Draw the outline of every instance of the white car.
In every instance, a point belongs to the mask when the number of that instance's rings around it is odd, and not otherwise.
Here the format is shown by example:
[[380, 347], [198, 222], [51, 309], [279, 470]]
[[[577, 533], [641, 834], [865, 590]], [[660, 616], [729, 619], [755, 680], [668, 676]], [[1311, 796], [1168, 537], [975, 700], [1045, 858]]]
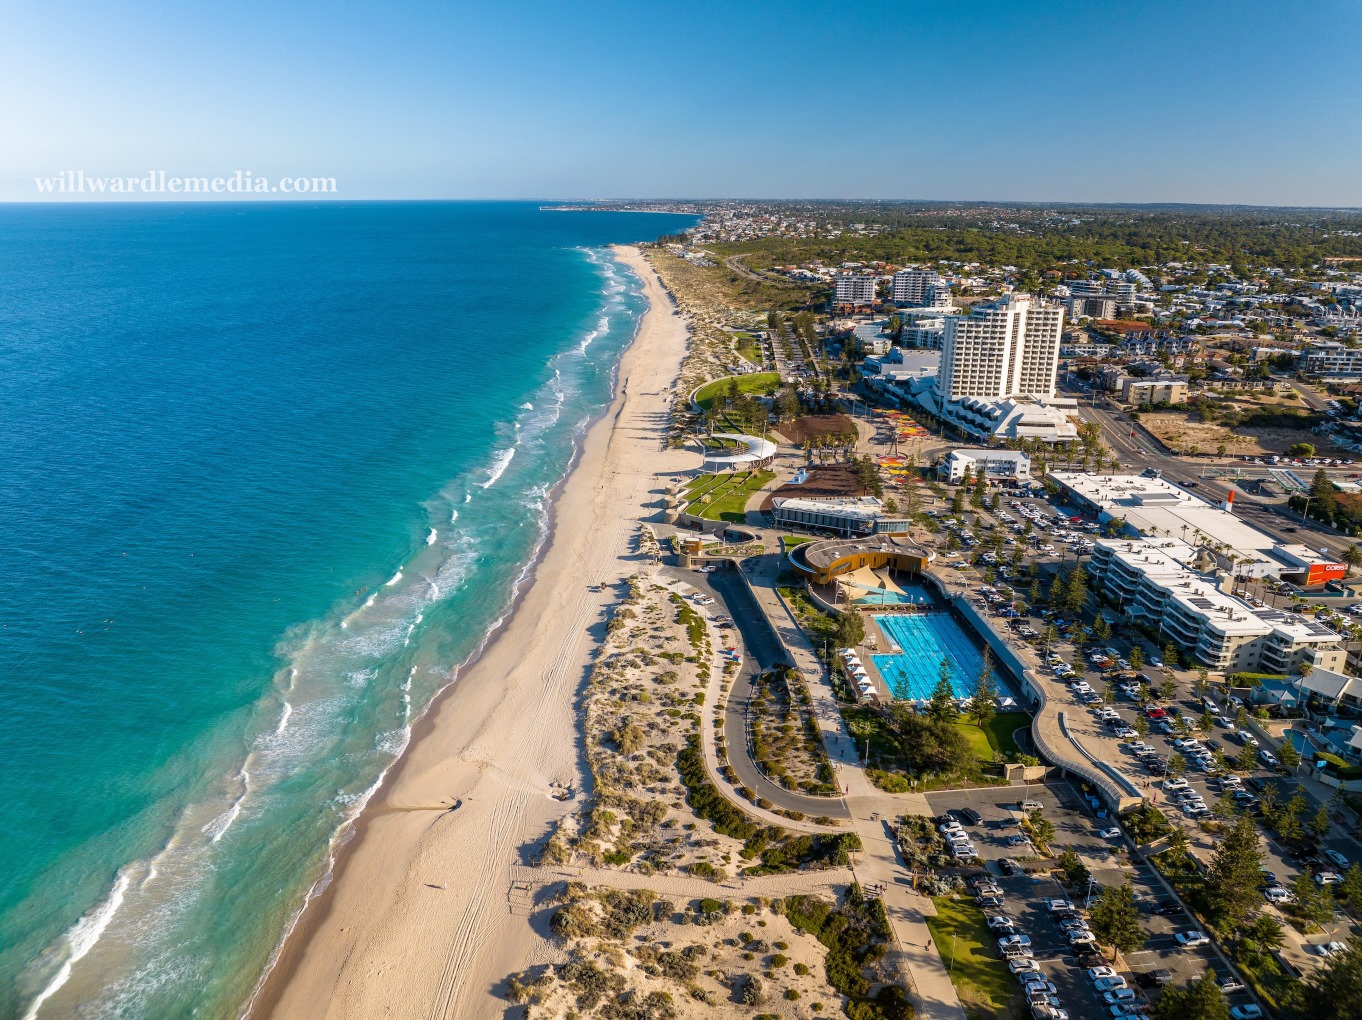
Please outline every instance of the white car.
[[1120, 828], [1114, 826], [1103, 830], [1100, 834], [1101, 837], [1105, 839], [1117, 839], [1121, 837], [1122, 833]]
[[[1089, 978], [1095, 981], [1105, 978], [1114, 978], [1118, 976], [1117, 972], [1113, 967], [1107, 966], [1096, 966], [1098, 967], [1089, 968], [1086, 972]], [[1109, 987], [1123, 987], [1125, 983], [1122, 978], [1120, 986], [1106, 986]]]
[[1175, 938], [1179, 945], [1185, 948], [1191, 948], [1209, 944], [1210, 941], [1208, 936], [1199, 930], [1192, 930], [1190, 931], [1180, 932], [1176, 933]]
[[1026, 975], [1039, 973], [1041, 969], [1039, 964], [1034, 958], [1019, 958], [1008, 961], [1008, 967], [1010, 972], [1018, 977], [1019, 981], [1024, 980]]
[[1000, 949], [1005, 949], [1011, 947], [1030, 947], [1031, 941], [1028, 934], [1020, 933], [1003, 937], [997, 940]]
[[1276, 905], [1288, 904], [1294, 902], [1296, 898], [1292, 892], [1284, 887], [1276, 886], [1266, 889], [1264, 892], [1265, 897], [1269, 903]]
[[1258, 750], [1258, 757], [1263, 764], [1274, 768], [1279, 766], [1279, 759], [1271, 752], [1265, 749]]
[[1136, 993], [1133, 989], [1127, 988], [1109, 990], [1103, 994], [1104, 1001], [1110, 1004], [1133, 1002], [1136, 997]]
[[1322, 887], [1340, 884], [1343, 880], [1341, 875], [1330, 871], [1326, 871], [1315, 874], [1315, 882]]
[[1168, 791], [1178, 790], [1188, 788], [1189, 784], [1187, 780], [1182, 778], [1177, 778], [1163, 781], [1163, 790]]
[[1327, 943], [1318, 945], [1315, 948], [1316, 953], [1322, 957], [1329, 958], [1346, 949], [1346, 943], [1337, 941]]
[[[1127, 988], [1127, 982], [1123, 977], [1116, 975], [1113, 970], [1113, 975], [1099, 977], [1095, 979], [1095, 987], [1097, 991], [1104, 992], [1116, 989]], [[1096, 970], [1112, 970], [1112, 968], [1106, 967], [1094, 968]]]

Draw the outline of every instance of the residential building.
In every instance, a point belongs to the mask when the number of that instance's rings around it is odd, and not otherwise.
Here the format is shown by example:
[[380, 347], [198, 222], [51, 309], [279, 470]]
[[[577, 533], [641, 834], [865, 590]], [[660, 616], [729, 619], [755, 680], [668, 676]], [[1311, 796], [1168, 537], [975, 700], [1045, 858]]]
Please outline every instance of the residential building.
[[1157, 626], [1160, 639], [1170, 639], [1198, 661], [1215, 670], [1230, 672], [1246, 671], [1291, 674], [1307, 664], [1317, 670], [1342, 669], [1347, 659], [1338, 634], [1312, 619], [1278, 610], [1254, 607], [1221, 589], [1214, 574], [1201, 571], [1199, 565], [1214, 570], [1215, 560], [1189, 544], [1171, 539], [1099, 539], [1086, 568], [1100, 592], [1133, 620]]
[[1349, 377], [1362, 376], [1362, 347], [1350, 348], [1337, 341], [1309, 341], [1300, 356], [1299, 368], [1304, 374], [1326, 377]]
[[958, 449], [950, 452], [941, 464], [938, 472], [941, 479], [953, 483], [959, 483], [967, 470], [976, 478], [983, 476], [991, 480], [1024, 480], [1030, 478], [1030, 457], [1023, 452], [998, 449]]
[[1187, 402], [1189, 381], [1187, 376], [1175, 375], [1144, 378], [1122, 377], [1117, 387], [1121, 401], [1131, 404], [1150, 404], [1159, 403], [1178, 404]]
[[873, 307], [877, 302], [876, 289], [877, 277], [870, 275], [852, 274], [838, 274], [834, 279], [834, 305], [840, 308]]
[[945, 282], [935, 270], [927, 269], [904, 269], [895, 273], [892, 279], [891, 298], [895, 304], [920, 306], [937, 304], [936, 296], [947, 293]]
[[1061, 307], [1017, 293], [990, 303], [972, 306], [968, 314], [946, 316], [944, 326], [942, 369], [937, 388], [943, 401], [958, 401], [969, 397], [998, 402], [1013, 397], [1054, 398], [1063, 316]]

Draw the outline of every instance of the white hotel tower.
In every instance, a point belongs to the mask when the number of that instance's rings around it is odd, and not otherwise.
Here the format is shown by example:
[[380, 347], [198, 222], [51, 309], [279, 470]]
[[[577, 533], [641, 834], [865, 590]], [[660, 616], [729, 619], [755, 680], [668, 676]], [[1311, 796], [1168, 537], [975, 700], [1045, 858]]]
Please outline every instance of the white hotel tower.
[[994, 302], [973, 306], [968, 315], [946, 316], [942, 360], [936, 389], [941, 399], [952, 402], [970, 398], [999, 402], [1013, 397], [1054, 398], [1063, 320], [1063, 307], [1025, 295], [1007, 295]]

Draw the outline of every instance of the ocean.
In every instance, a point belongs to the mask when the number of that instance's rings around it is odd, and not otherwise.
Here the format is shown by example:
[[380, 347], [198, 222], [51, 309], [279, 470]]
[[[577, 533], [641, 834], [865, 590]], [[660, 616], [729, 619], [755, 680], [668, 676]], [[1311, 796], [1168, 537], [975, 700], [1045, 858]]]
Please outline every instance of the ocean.
[[507, 611], [546, 532], [549, 492], [567, 471], [587, 423], [610, 400], [617, 361], [645, 307], [636, 277], [609, 257], [607, 243], [650, 240], [690, 225], [694, 218], [654, 214], [549, 212], [521, 202], [0, 206], [0, 682], [0, 1017], [236, 1017], [309, 894], [323, 883], [339, 835], [406, 744], [411, 721]]

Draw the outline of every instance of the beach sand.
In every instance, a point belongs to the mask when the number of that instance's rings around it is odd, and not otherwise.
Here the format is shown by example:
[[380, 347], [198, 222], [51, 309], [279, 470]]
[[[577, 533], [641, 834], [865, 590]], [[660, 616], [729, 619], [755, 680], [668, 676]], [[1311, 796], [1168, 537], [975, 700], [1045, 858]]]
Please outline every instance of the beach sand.
[[[623, 580], [641, 566], [634, 552], [638, 519], [659, 504], [663, 475], [693, 467], [694, 455], [662, 449], [671, 396], [686, 348], [686, 327], [653, 272], [636, 248], [618, 248], [615, 255], [642, 276], [650, 305], [633, 345], [622, 356], [617, 394], [607, 414], [588, 431], [579, 462], [555, 502], [553, 536], [509, 624], [415, 727], [411, 747], [365, 810], [325, 892], [309, 905], [257, 999], [254, 1017], [501, 1017], [510, 1003], [495, 996], [498, 985], [510, 973], [553, 958], [555, 951], [514, 904], [510, 866], [525, 864], [556, 819], [575, 806], [550, 796], [554, 783], [580, 790], [583, 776], [578, 696], [604, 631], [605, 608], [624, 592]], [[591, 591], [588, 585], [609, 581], [611, 591]]]

